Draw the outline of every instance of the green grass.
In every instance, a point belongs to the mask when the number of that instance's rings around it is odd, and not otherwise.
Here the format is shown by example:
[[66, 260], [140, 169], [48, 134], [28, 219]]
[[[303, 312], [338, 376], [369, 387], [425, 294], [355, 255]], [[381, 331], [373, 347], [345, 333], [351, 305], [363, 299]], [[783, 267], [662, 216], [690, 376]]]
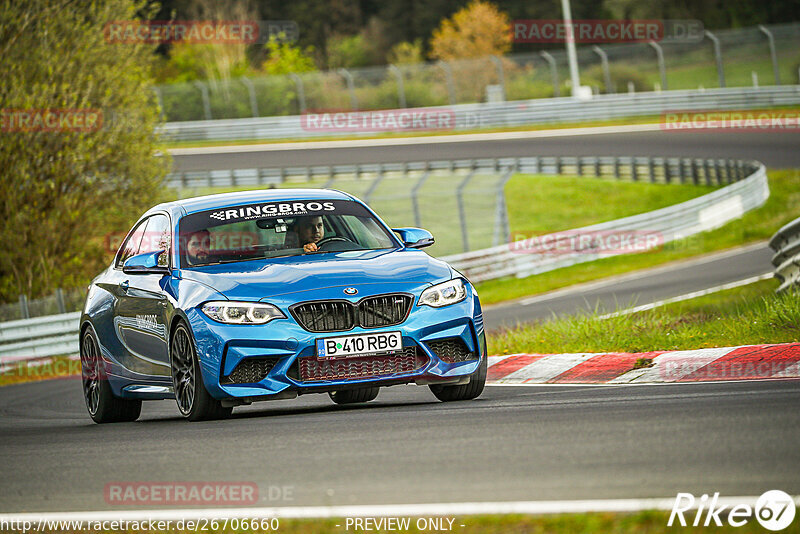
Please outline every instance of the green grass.
[[507, 184], [505, 189], [512, 237], [524, 238], [555, 231], [572, 229], [633, 215], [673, 205], [711, 192], [714, 187], [689, 185], [637, 183], [581, 177], [518, 175]]
[[639, 352], [657, 350], [677, 350], [767, 343], [800, 342], [800, 301], [797, 294], [773, 294], [778, 282], [771, 279], [746, 286], [642, 312], [603, 319], [596, 314], [579, 314], [516, 327], [490, 333], [488, 341], [489, 354], [597, 352]]
[[[800, 170], [774, 170], [768, 172], [771, 194], [765, 205], [718, 229], [664, 245], [656, 249], [640, 254], [614, 256], [521, 279], [511, 278], [488, 281], [476, 285], [483, 304], [491, 304], [541, 293], [576, 284], [664, 264], [673, 261], [722, 250], [770, 238], [781, 226], [800, 216]], [[516, 222], [511, 218], [512, 227], [519, 227], [525, 224], [525, 219], [520, 219]], [[611, 199], [605, 209], [616, 209], [617, 202]], [[515, 217], [522, 217], [521, 211]]]

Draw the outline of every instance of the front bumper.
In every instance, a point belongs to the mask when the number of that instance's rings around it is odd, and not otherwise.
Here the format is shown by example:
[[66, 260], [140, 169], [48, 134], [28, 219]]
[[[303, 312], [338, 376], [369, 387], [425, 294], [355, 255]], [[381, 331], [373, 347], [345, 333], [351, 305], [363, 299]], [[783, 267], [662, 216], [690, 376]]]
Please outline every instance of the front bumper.
[[[412, 288], [383, 284], [379, 287], [360, 286], [358, 297], [346, 300], [357, 301], [365, 296], [398, 292], [413, 293], [415, 298], [405, 322], [395, 326], [367, 329], [356, 327], [346, 332], [312, 333], [302, 328], [289, 312], [289, 306], [303, 300], [342, 299], [342, 287], [313, 291], [307, 298], [265, 299], [282, 310], [287, 318], [274, 320], [264, 325], [228, 325], [215, 322], [196, 309], [186, 310], [196, 342], [204, 384], [211, 395], [218, 399], [239, 399], [246, 402], [292, 397], [298, 394], [329, 391], [368, 385], [383, 386], [406, 383], [462, 383], [477, 370], [481, 360], [486, 357], [482, 315], [479, 300], [472, 287], [467, 283], [467, 297], [464, 301], [438, 309], [416, 305], [423, 287]], [[419, 364], [413, 370], [360, 378], [310, 380], [302, 380], [298, 372], [301, 359], [315, 359], [315, 343], [318, 338], [376, 332], [401, 331], [403, 347], [416, 347]], [[272, 364], [265, 378], [253, 383], [231, 383], [230, 375], [241, 361], [253, 358], [268, 359]], [[432, 341], [461, 339], [467, 351], [477, 355], [476, 359], [449, 363], [439, 358], [431, 347]]]

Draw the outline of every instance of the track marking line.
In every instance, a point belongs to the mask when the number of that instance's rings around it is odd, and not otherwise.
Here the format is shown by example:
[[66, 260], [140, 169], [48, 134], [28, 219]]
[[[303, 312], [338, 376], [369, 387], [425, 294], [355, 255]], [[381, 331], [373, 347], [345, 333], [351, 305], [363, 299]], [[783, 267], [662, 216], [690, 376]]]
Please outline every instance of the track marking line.
[[515, 305], [521, 305], [525, 306], [572, 294], [579, 293], [623, 282], [633, 281], [684, 268], [697, 266], [767, 247], [767, 241], [759, 242], [698, 257], [680, 260], [651, 268], [645, 269], [597, 280], [574, 285], [518, 300], [484, 306], [483, 309], [489, 309]]
[[662, 306], [673, 303], [689, 300], [722, 291], [751, 284], [775, 277], [771, 271], [763, 274], [732, 282], [670, 298], [656, 301], [651, 303], [638, 306], [598, 316], [599, 319], [605, 319], [622, 316], [649, 310]]
[[[408, 516], [450, 516], [496, 514], [553, 514], [607, 512], [632, 512], [648, 510], [670, 511], [673, 507], [676, 497], [659, 498], [578, 500], [436, 503], [371, 505], [315, 506], [199, 509], [143, 510], [37, 513], [0, 514], [0, 521], [29, 521], [33, 522], [54, 521], [78, 521], [87, 522], [121, 520], [127, 521], [184, 519], [189, 520], [220, 518], [241, 518], [264, 517], [305, 519], [318, 518]], [[717, 501], [718, 506], [744, 504], [754, 506], [760, 496], [740, 496], [728, 497], [722, 496]], [[800, 505], [800, 496], [792, 496], [795, 503]]]

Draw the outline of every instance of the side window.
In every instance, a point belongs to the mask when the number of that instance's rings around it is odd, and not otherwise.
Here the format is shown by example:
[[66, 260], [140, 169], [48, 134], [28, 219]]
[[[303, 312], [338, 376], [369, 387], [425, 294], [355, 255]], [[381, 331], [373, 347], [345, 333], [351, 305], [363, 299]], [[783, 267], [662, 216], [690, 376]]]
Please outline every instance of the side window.
[[159, 213], [149, 218], [149, 221], [138, 251], [139, 255], [140, 254], [162, 250], [162, 249], [167, 251], [159, 257], [159, 266], [168, 266], [169, 262], [170, 242], [171, 229], [168, 217]]
[[117, 258], [116, 267], [121, 268], [126, 260], [132, 256], [136, 255], [138, 251], [149, 219], [145, 219], [135, 229], [121, 247]]

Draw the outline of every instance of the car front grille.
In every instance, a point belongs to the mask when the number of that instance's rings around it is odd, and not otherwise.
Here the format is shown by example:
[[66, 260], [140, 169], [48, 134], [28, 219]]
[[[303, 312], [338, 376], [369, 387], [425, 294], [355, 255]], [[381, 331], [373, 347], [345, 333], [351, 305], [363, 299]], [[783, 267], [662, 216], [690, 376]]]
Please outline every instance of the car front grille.
[[229, 383], [238, 384], [257, 383], [264, 379], [273, 368], [277, 362], [277, 358], [246, 358], [238, 363], [232, 372], [225, 378], [224, 382]]
[[311, 332], [326, 332], [347, 331], [358, 325], [364, 328], [376, 328], [396, 325], [402, 323], [406, 318], [413, 303], [413, 297], [405, 294], [387, 294], [364, 298], [359, 303], [355, 304], [342, 300], [334, 300], [303, 303], [291, 307], [290, 311], [301, 327]]
[[461, 338], [447, 338], [439, 340], [427, 342], [428, 346], [439, 359], [446, 363], [456, 363], [475, 360], [479, 357], [477, 352], [470, 352]]
[[318, 359], [314, 357], [306, 357], [298, 358], [299, 366], [299, 380], [303, 382], [372, 378], [411, 373], [423, 368], [427, 364], [428, 360], [420, 350], [413, 346], [405, 348], [394, 354], [349, 357], [336, 359]]

